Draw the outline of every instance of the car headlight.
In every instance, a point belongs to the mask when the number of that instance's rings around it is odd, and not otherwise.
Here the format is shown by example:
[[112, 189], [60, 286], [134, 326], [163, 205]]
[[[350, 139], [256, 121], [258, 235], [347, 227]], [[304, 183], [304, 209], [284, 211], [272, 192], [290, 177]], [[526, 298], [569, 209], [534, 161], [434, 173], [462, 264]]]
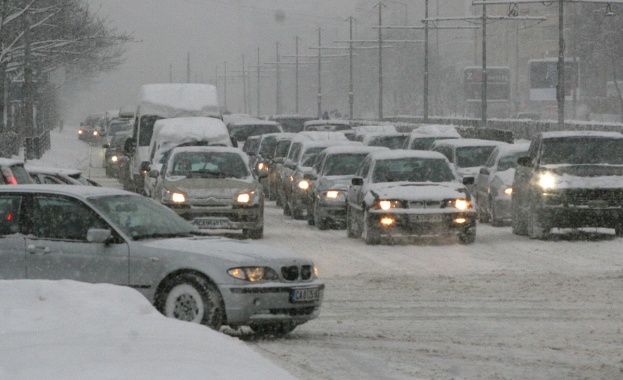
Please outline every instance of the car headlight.
[[309, 181], [307, 180], [302, 180], [298, 182], [297, 187], [301, 190], [305, 190], [309, 189], [310, 185]]
[[163, 193], [162, 200], [166, 202], [178, 203], [182, 203], [186, 202], [186, 197], [184, 193], [166, 190], [167, 189], [163, 189]]
[[236, 197], [236, 203], [240, 205], [249, 205], [258, 203], [259, 198], [258, 195], [258, 191], [256, 190], [252, 190], [247, 192], [239, 193]]
[[378, 209], [386, 211], [390, 209], [397, 208], [403, 208], [402, 203], [401, 201], [397, 200], [380, 200], [376, 202], [372, 205], [373, 210], [374, 209]]
[[112, 156], [111, 159], [112, 162], [116, 163], [118, 161], [118, 157], [116, 156]]
[[462, 198], [456, 198], [458, 199], [453, 199], [448, 201], [449, 205], [459, 210], [465, 210], [473, 208], [471, 203], [468, 199]]
[[267, 170], [267, 167], [265, 163], [263, 162], [259, 162], [257, 165], [257, 169], [258, 171]]
[[98, 131], [93, 131], [93, 135], [96, 136], [99, 134]]
[[346, 195], [344, 191], [334, 190], [329, 190], [320, 194], [320, 198], [321, 200], [330, 201], [345, 201], [346, 197]]
[[84, 131], [83, 130], [79, 130], [78, 133], [80, 135], [84, 133]]
[[511, 187], [504, 187], [506, 188], [501, 188], [503, 194], [510, 196], [512, 196], [513, 192], [513, 188]]
[[236, 268], [232, 268], [227, 271], [229, 275], [237, 279], [246, 281], [255, 282], [265, 280], [279, 280], [277, 273], [271, 268], [267, 267], [238, 267]]
[[547, 172], [540, 174], [538, 185], [544, 190], [556, 188], [557, 185], [559, 181], [559, 178], [555, 175], [551, 173]]

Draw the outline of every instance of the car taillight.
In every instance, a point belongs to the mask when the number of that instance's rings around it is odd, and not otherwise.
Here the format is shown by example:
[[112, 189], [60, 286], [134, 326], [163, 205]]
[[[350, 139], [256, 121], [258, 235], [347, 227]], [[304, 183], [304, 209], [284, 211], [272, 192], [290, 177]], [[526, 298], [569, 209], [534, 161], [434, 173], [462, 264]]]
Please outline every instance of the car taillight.
[[15, 177], [11, 171], [7, 169], [2, 169], [2, 173], [4, 177], [7, 184], [13, 185], [17, 185], [17, 181]]

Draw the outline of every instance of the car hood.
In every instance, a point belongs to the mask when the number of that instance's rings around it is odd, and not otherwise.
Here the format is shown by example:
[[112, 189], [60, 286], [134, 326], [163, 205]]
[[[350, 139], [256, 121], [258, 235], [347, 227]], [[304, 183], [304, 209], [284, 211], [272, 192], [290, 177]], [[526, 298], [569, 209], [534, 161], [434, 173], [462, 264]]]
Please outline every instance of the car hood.
[[[494, 178], [502, 184], [510, 186], [513, 182], [514, 177], [515, 169], [508, 169], [508, 170], [497, 172], [494, 174]], [[493, 179], [490, 181], [492, 182], [495, 180]]]
[[367, 204], [371, 204], [375, 198], [372, 192], [376, 193], [380, 199], [395, 199], [408, 201], [429, 200], [439, 200], [459, 198], [466, 198], [468, 194], [464, 186], [458, 183], [450, 182], [433, 183], [429, 182], [422, 183], [406, 182], [397, 182], [392, 184], [383, 183], [375, 184], [371, 186], [368, 192], [365, 196], [365, 200]]
[[459, 176], [463, 178], [470, 177], [476, 177], [482, 167], [483, 166], [475, 166], [477, 167], [456, 168], [456, 171]]
[[253, 242], [241, 241], [219, 237], [201, 236], [192, 237], [148, 240], [139, 242], [152, 252], [158, 251], [165, 254], [172, 252], [176, 254], [185, 254], [184, 261], [189, 260], [199, 266], [206, 265], [205, 258], [214, 258], [224, 262], [226, 266], [247, 265], [270, 265], [274, 267], [285, 265], [294, 265], [311, 264], [311, 260], [287, 251]]
[[184, 192], [189, 199], [194, 198], [226, 197], [233, 198], [242, 191], [246, 191], [257, 188], [258, 184], [252, 177], [242, 179], [230, 178], [221, 178], [217, 179], [213, 178], [185, 178], [177, 180], [164, 179], [163, 187], [171, 191], [179, 191]]
[[318, 179], [318, 184], [317, 188], [320, 190], [326, 190], [330, 189], [335, 190], [348, 190], [351, 183], [352, 178], [354, 178], [354, 175], [344, 175], [342, 176], [328, 176], [322, 177]]
[[540, 167], [540, 172], [549, 172], [556, 175], [556, 188], [619, 188], [623, 187], [623, 166], [615, 165], [592, 165], [544, 165]]

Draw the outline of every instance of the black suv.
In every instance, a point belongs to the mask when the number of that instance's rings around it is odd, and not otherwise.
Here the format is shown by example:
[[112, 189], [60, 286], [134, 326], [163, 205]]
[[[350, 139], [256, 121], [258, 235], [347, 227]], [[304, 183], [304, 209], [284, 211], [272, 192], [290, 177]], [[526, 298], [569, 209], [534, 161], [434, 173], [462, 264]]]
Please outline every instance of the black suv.
[[570, 228], [593, 227], [614, 228], [617, 236], [623, 236], [623, 134], [615, 132], [579, 131], [541, 132], [531, 143], [527, 157], [519, 158], [513, 181], [512, 208], [512, 229], [514, 234], [527, 235], [532, 238], [545, 238], [552, 228]]
[[22, 161], [12, 159], [0, 158], [0, 185], [6, 185], [29, 184], [34, 183], [32, 179], [24, 167], [24, 165]]

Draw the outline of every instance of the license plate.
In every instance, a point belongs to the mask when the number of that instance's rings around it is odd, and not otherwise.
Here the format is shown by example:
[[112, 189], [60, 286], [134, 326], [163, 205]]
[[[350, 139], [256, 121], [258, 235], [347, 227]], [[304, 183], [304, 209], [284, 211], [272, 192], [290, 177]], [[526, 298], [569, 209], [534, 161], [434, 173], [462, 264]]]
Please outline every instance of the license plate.
[[200, 228], [213, 229], [225, 228], [229, 227], [229, 220], [226, 218], [197, 218], [192, 221], [196, 225]]
[[411, 214], [413, 215], [409, 215], [409, 218], [410, 222], [439, 222], [443, 220], [443, 215], [439, 214]]
[[291, 303], [306, 302], [311, 302], [319, 300], [319, 288], [306, 288], [304, 289], [293, 289], [291, 292]]

